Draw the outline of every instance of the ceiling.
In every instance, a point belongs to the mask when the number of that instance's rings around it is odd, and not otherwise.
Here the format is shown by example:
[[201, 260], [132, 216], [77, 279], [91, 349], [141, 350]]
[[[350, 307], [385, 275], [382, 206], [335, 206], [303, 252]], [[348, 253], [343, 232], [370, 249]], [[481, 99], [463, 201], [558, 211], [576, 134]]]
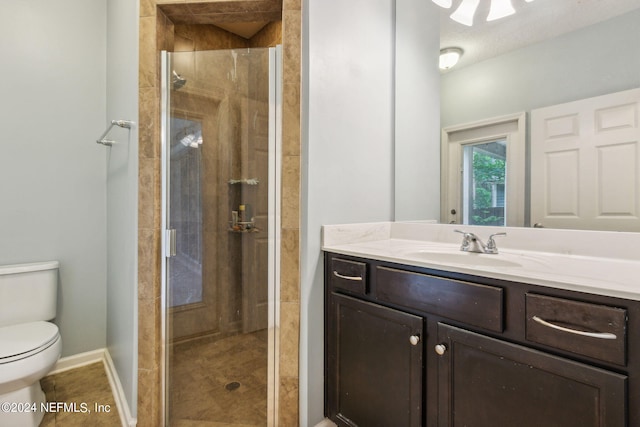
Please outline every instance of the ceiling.
[[260, 21], [258, 22], [246, 22], [224, 23], [215, 23], [215, 25], [227, 31], [242, 37], [246, 39], [250, 39], [269, 23], [265, 21]]
[[218, 1], [187, 3], [159, 3], [159, 7], [168, 19], [175, 24], [200, 25], [214, 25], [247, 39], [251, 38], [266, 25], [270, 22], [282, 20], [282, 0], [222, 0]]
[[433, 4], [435, 8], [440, 9], [441, 48], [450, 47], [459, 47], [463, 49], [464, 54], [456, 68], [478, 62], [521, 47], [555, 37], [640, 8], [640, 0], [538, 0], [528, 3], [523, 0], [511, 0], [517, 14], [486, 23], [490, 0], [482, 0], [475, 15], [474, 26], [468, 27], [450, 19], [449, 16], [463, 0], [454, 0], [452, 8], [448, 9], [441, 8]]

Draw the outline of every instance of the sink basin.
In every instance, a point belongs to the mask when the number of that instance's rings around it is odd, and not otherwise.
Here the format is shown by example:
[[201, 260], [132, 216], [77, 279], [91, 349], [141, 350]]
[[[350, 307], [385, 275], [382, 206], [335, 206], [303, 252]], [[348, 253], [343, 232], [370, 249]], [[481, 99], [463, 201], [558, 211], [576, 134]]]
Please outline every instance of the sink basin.
[[499, 254], [485, 254], [466, 252], [461, 251], [455, 252], [450, 252], [422, 250], [412, 252], [405, 254], [409, 257], [416, 258], [427, 262], [431, 261], [435, 262], [450, 263], [462, 265], [473, 266], [502, 267], [522, 267], [521, 263], [506, 259]]

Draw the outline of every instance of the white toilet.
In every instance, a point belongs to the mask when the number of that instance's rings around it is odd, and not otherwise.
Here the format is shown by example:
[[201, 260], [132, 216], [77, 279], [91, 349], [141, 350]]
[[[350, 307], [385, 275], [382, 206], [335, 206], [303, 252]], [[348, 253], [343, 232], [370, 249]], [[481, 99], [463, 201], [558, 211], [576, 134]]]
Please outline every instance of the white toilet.
[[45, 413], [41, 411], [41, 404], [45, 402], [45, 396], [39, 381], [49, 373], [59, 358], [61, 351], [61, 340], [57, 326], [50, 322], [56, 315], [58, 272], [58, 261], [0, 266], [0, 406], [0, 426], [13, 426], [38, 427]]

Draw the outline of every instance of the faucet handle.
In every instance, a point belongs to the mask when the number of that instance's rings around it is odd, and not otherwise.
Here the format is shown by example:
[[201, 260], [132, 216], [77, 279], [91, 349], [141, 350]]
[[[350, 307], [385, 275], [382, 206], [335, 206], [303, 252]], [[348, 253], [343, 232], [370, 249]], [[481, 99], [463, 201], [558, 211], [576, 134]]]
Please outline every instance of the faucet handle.
[[466, 231], [456, 229], [453, 231], [458, 233], [463, 234], [463, 245], [466, 244], [468, 244], [468, 241], [474, 238], [476, 236], [474, 234]]
[[453, 231], [459, 233], [463, 234], [463, 238], [460, 249], [462, 251], [468, 251], [468, 250], [470, 246], [470, 242], [472, 239], [472, 234], [461, 230], [456, 229]]
[[486, 247], [488, 251], [495, 251], [492, 253], [497, 253], [497, 247], [494, 240], [494, 237], [501, 236], [505, 236], [508, 234], [505, 232], [501, 232], [499, 233], [495, 233], [490, 235], [488, 239]]

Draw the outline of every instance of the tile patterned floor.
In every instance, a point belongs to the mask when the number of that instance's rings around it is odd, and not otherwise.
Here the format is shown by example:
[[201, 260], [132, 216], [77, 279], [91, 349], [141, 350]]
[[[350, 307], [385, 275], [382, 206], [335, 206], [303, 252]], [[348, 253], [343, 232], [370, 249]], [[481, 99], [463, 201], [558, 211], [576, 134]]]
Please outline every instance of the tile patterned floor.
[[[62, 409], [57, 412], [47, 412], [39, 427], [84, 427], [88, 426], [103, 427], [117, 427], [121, 425], [119, 415], [105, 371], [103, 363], [99, 362], [46, 377], [40, 381], [48, 402], [64, 402], [68, 404], [75, 404], [76, 412]], [[96, 410], [96, 405], [101, 405], [102, 412]], [[87, 412], [83, 412], [83, 404], [86, 404]], [[73, 408], [67, 404], [68, 409]], [[110, 412], [104, 412], [108, 408]]]
[[[178, 344], [173, 348], [171, 414], [171, 426], [178, 427], [262, 427], [267, 424], [267, 340], [266, 331], [236, 335], [216, 340], [204, 339]], [[85, 413], [68, 411], [48, 412], [39, 427], [120, 427], [120, 420], [102, 361], [93, 364], [46, 377], [40, 382], [49, 402], [75, 403], [79, 411], [85, 403], [90, 412]], [[95, 404], [110, 408], [110, 412], [95, 412]], [[228, 389], [228, 384], [238, 382], [240, 387]]]
[[[204, 339], [176, 345], [173, 350], [171, 377], [174, 381], [171, 385], [171, 425], [177, 427], [234, 427], [267, 426], [267, 338], [266, 331], [235, 335], [219, 340]], [[233, 382], [239, 383], [239, 387], [230, 390], [226, 387]]]

